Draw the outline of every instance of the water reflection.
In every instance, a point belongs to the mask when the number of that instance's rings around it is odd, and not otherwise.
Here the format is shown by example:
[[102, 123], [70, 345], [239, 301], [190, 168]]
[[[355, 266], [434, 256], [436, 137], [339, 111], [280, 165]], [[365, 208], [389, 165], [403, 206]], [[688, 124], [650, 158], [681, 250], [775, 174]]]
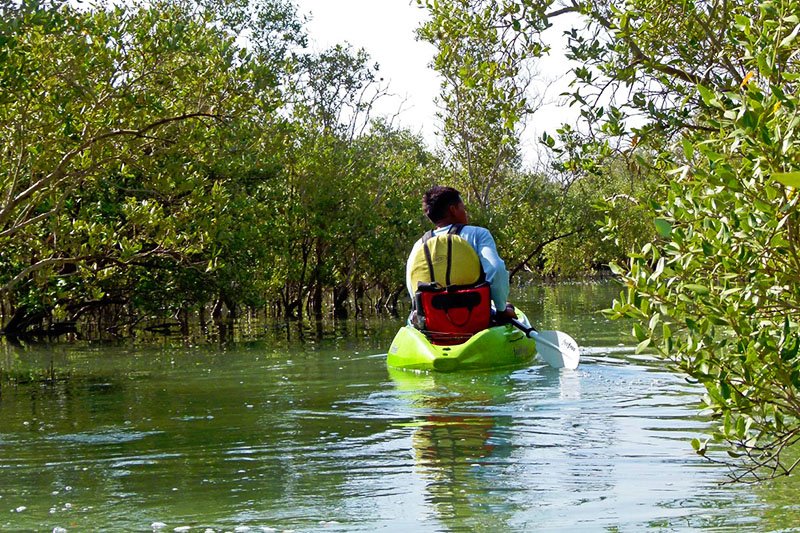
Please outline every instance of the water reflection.
[[492, 415], [490, 410], [505, 403], [512, 389], [506, 374], [476, 376], [465, 380], [461, 376], [416, 374], [390, 369], [391, 377], [411, 408], [425, 414], [412, 421], [409, 426], [413, 428], [412, 441], [416, 470], [424, 479], [425, 499], [437, 519], [454, 529], [483, 530], [490, 525], [501, 530], [508, 529], [510, 520], [518, 510], [506, 491], [515, 488], [502, 486], [502, 471], [512, 449], [510, 437], [513, 418], [508, 415]]
[[[727, 472], [694, 455], [688, 441], [707, 432], [708, 420], [697, 415], [698, 389], [620, 345], [626, 338], [598, 315], [583, 315], [598, 295], [581, 296], [580, 287], [539, 290], [546, 307], [530, 314], [537, 325], [549, 329], [560, 319], [584, 348], [585, 362], [575, 373], [537, 365], [518, 371], [453, 375], [418, 375], [386, 370], [385, 353], [399, 322], [352, 323], [318, 337], [312, 330], [301, 344], [297, 328], [288, 333], [276, 325], [261, 341], [202, 348], [187, 345], [50, 347], [39, 351], [0, 351], [0, 371], [33, 378], [50, 373], [56, 378], [45, 383], [35, 378], [4, 386], [0, 395], [0, 530], [149, 530], [152, 523], [219, 531], [275, 529], [305, 531], [618, 531], [719, 529], [760, 531], [794, 527], [800, 514], [791, 480], [758, 488], [718, 486]], [[569, 307], [576, 315], [552, 310], [552, 302]]]
[[676, 378], [656, 370], [630, 364], [608, 366], [591, 361], [576, 371], [559, 371], [542, 365], [512, 372], [470, 376], [440, 375], [416, 375], [393, 370], [389, 372], [408, 415], [416, 472], [424, 482], [425, 499], [433, 520], [443, 523], [447, 530], [488, 531], [571, 531], [577, 528], [685, 528], [741, 524], [745, 522], [716, 509], [736, 498], [737, 491], [713, 491], [714, 484], [724, 478], [690, 452], [689, 436], [701, 427], [686, 399], [693, 390]]
[[[559, 451], [581, 449], [577, 442], [585, 436], [575, 431], [570, 417], [549, 411], [545, 400], [538, 406], [526, 389], [557, 390], [561, 404], [559, 409], [570, 410], [570, 402], [579, 402], [581, 398], [581, 378], [578, 372], [553, 370], [547, 367], [538, 367], [529, 371], [463, 375], [441, 374], [418, 374], [389, 369], [390, 376], [409, 409], [419, 414], [409, 424], [416, 471], [424, 479], [425, 499], [435, 518], [452, 530], [491, 531], [518, 529], [520, 516], [530, 515], [531, 508], [542, 504], [538, 497], [531, 501], [530, 493], [557, 493], [561, 499], [566, 494], [587, 486], [574, 478], [585, 478], [584, 464], [579, 461], [549, 461], [550, 453], [536, 453], [535, 449], [552, 448]], [[557, 486], [559, 481], [567, 480], [566, 486]]]

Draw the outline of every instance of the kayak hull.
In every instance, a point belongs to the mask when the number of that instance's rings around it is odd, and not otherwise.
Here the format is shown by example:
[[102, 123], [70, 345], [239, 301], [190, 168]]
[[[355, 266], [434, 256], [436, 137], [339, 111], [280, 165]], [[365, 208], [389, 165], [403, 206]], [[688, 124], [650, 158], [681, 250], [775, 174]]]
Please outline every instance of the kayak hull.
[[536, 356], [536, 342], [511, 324], [492, 327], [475, 334], [462, 344], [445, 346], [432, 344], [422, 332], [408, 325], [400, 328], [391, 345], [387, 357], [387, 366], [405, 370], [449, 372], [467, 370], [479, 370], [521, 367], [530, 364]]

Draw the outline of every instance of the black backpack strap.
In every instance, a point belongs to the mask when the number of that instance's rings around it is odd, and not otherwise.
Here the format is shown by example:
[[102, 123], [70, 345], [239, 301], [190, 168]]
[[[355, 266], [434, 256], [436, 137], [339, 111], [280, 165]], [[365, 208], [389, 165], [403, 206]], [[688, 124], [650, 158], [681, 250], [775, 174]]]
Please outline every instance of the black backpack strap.
[[431, 253], [427, 244], [427, 243], [423, 242], [423, 248], [427, 264], [429, 271], [429, 275], [431, 282], [435, 281], [434, 269], [433, 268]]
[[427, 244], [427, 240], [431, 239], [434, 234], [434, 230], [430, 230], [423, 235], [422, 240], [422, 245], [425, 256], [426, 262], [429, 270], [429, 274], [431, 282], [435, 282], [434, 272], [430, 250]]
[[446, 281], [446, 286], [450, 287], [451, 283], [452, 257], [452, 235], [459, 235], [464, 226], [463, 224], [452, 224], [448, 230], [447, 235], [447, 258]]
[[448, 232], [447, 237], [447, 256], [446, 279], [446, 285], [448, 288], [451, 284], [451, 278], [452, 256], [452, 234]]

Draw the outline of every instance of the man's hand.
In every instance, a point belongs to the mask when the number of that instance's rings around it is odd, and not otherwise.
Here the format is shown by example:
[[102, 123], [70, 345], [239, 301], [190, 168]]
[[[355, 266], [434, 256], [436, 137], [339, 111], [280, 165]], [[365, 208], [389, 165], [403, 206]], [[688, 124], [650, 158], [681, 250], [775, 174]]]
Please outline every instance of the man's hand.
[[498, 315], [509, 319], [516, 319], [517, 317], [516, 311], [513, 305], [507, 302], [505, 310], [502, 312], [498, 313]]

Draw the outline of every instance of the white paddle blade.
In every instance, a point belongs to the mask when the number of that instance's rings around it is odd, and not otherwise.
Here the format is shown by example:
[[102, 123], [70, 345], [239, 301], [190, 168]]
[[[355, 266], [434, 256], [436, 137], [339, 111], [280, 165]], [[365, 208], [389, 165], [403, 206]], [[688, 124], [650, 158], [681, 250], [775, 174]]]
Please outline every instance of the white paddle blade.
[[541, 359], [554, 368], [561, 368], [574, 369], [578, 367], [580, 360], [580, 354], [577, 342], [567, 334], [560, 331], [554, 331], [546, 330], [530, 334], [536, 340], [537, 351]]

